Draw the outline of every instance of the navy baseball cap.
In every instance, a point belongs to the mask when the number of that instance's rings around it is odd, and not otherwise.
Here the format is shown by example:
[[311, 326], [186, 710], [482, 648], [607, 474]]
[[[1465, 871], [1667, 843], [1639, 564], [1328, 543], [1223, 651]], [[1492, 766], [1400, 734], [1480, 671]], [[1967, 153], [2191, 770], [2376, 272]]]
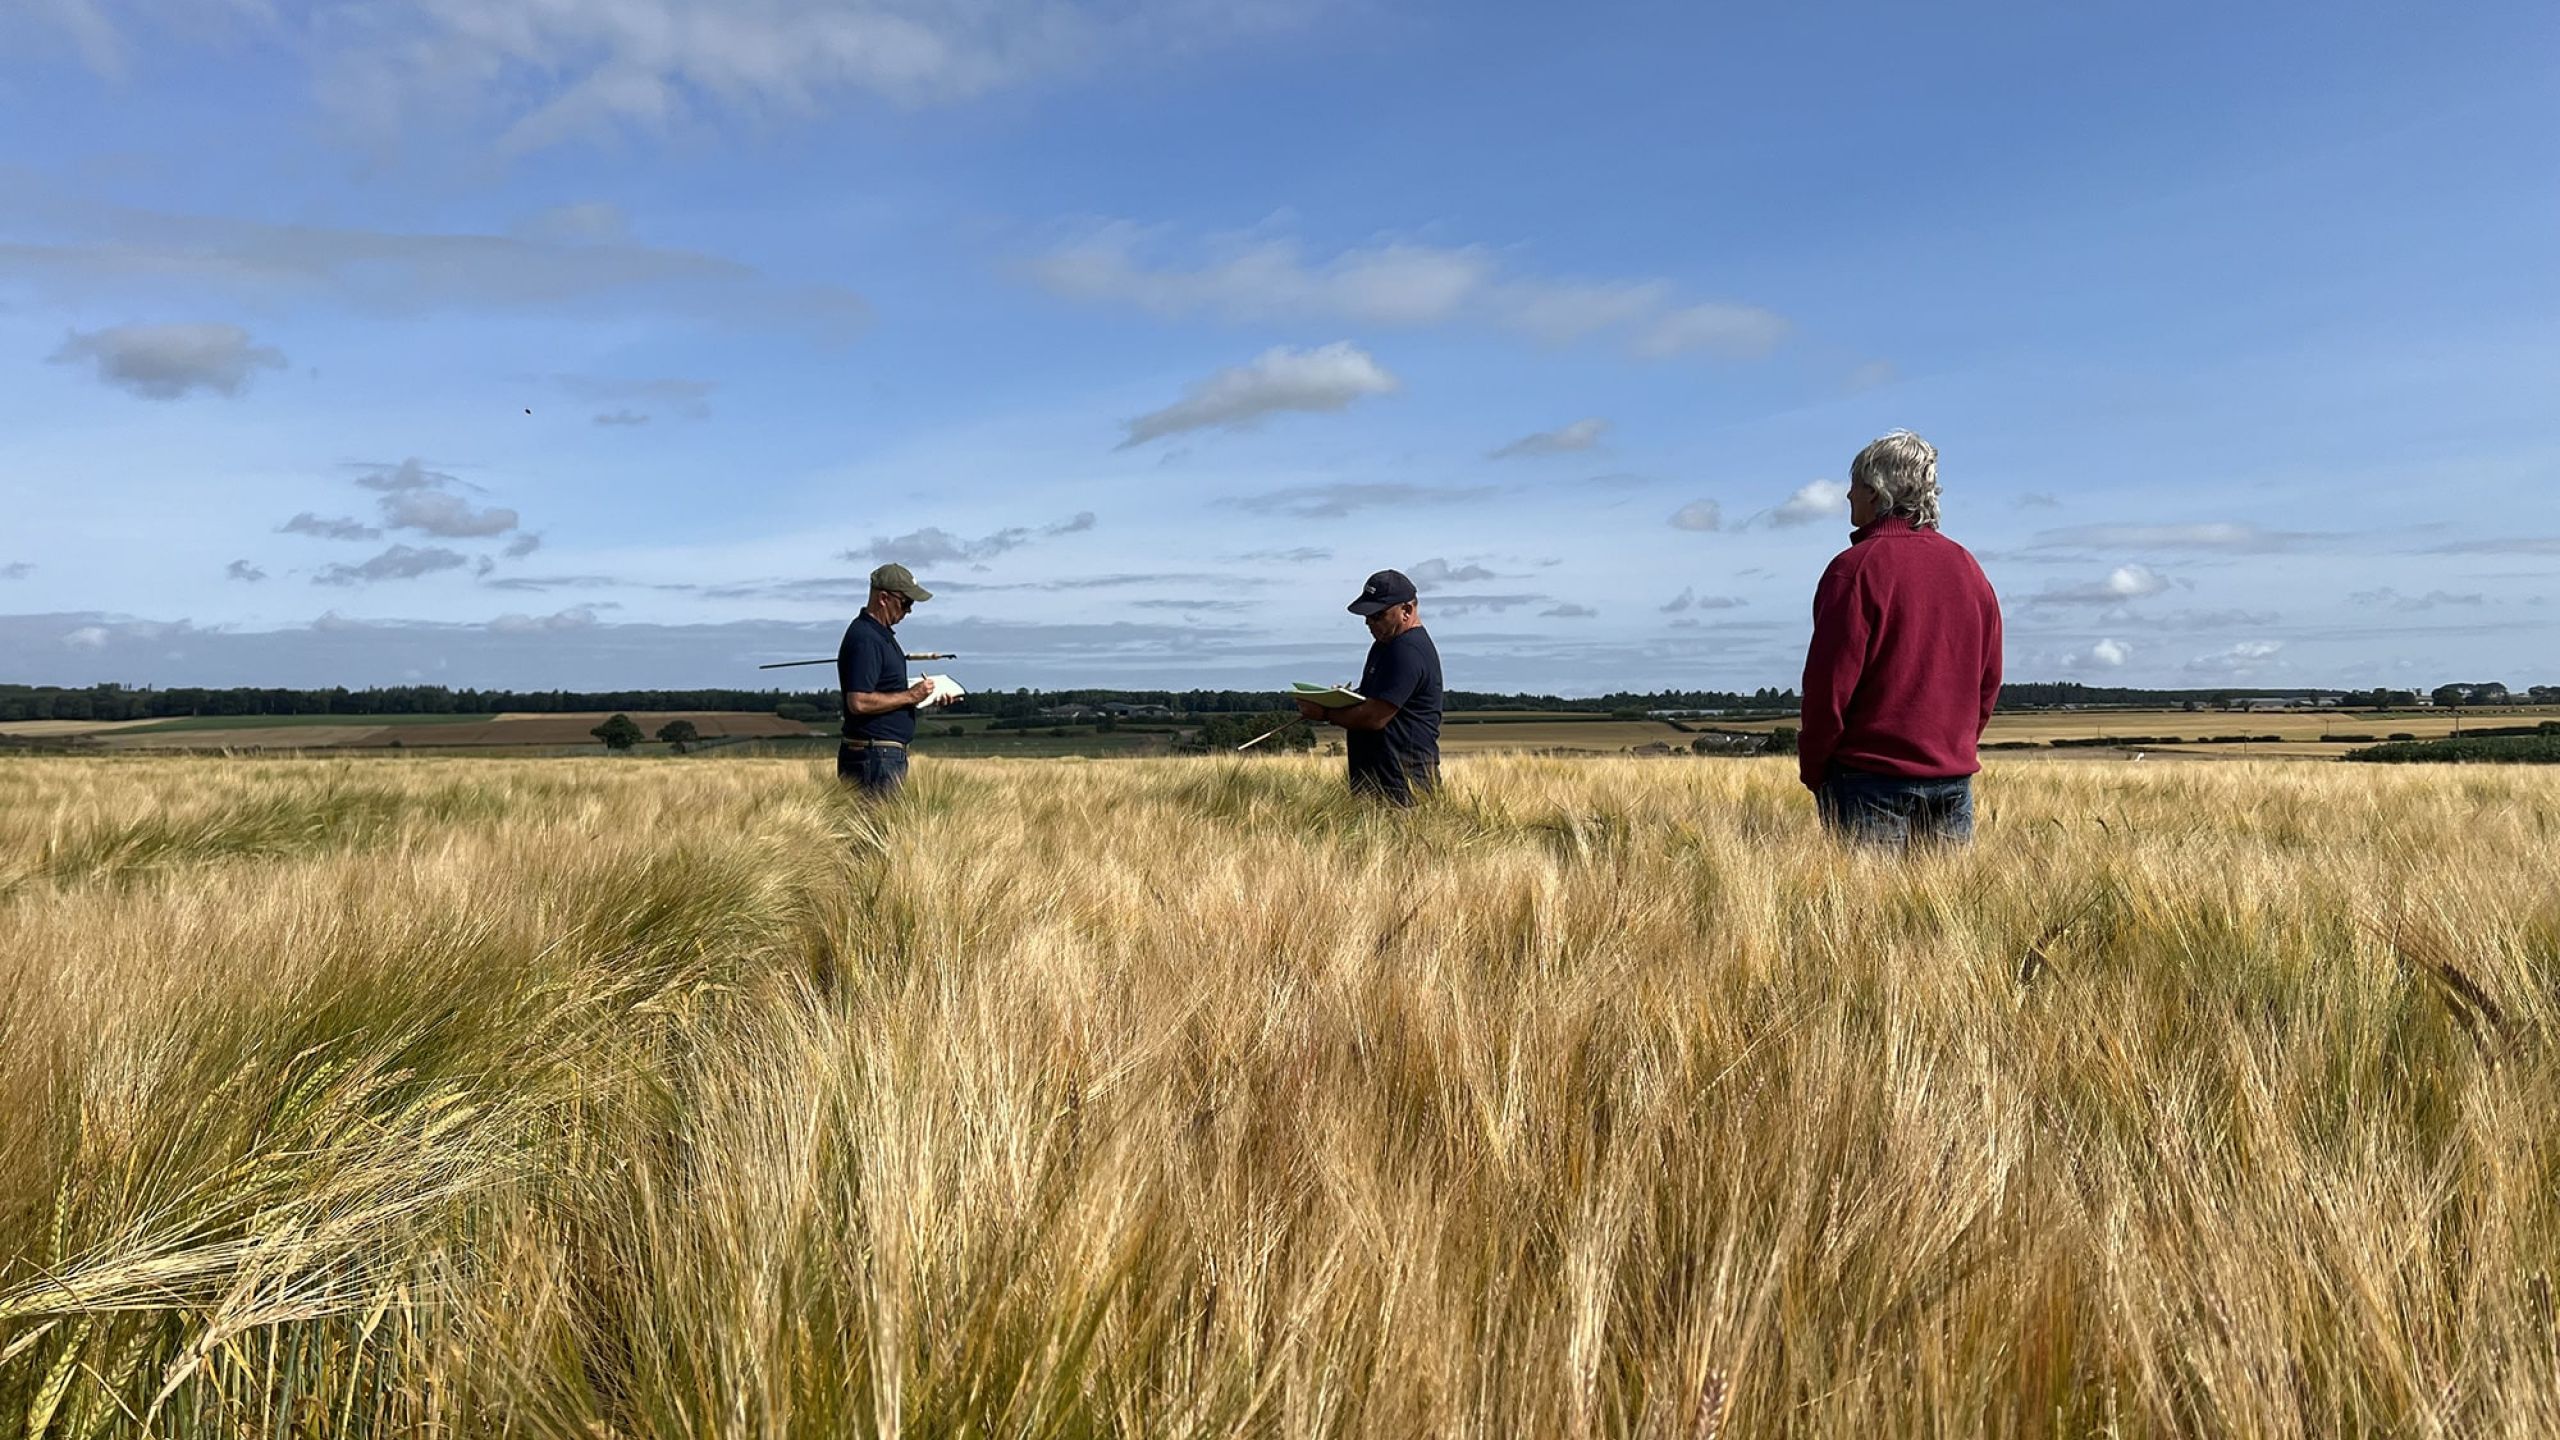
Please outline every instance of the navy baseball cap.
[[1366, 581], [1359, 596], [1347, 606], [1349, 612], [1363, 617], [1372, 616], [1395, 606], [1418, 598], [1418, 593], [1412, 581], [1398, 570], [1386, 569], [1375, 573]]

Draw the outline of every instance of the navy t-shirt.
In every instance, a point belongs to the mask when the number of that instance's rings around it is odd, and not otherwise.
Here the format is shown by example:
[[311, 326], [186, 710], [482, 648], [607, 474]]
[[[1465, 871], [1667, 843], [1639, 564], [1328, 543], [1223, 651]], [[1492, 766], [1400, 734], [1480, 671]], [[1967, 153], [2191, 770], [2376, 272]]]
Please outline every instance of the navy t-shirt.
[[[837, 660], [840, 689], [846, 693], [888, 693], [909, 689], [904, 651], [893, 630], [866, 612], [856, 617], [845, 632]], [[854, 716], [848, 707], [843, 732], [845, 739], [911, 742], [917, 726], [917, 709], [907, 707], [867, 716]]]
[[1409, 800], [1414, 789], [1435, 783], [1439, 760], [1438, 743], [1443, 707], [1442, 671], [1435, 645], [1421, 626], [1372, 645], [1357, 690], [1366, 699], [1381, 700], [1398, 708], [1382, 731], [1345, 730], [1350, 778], [1354, 788], [1374, 789], [1398, 801]]

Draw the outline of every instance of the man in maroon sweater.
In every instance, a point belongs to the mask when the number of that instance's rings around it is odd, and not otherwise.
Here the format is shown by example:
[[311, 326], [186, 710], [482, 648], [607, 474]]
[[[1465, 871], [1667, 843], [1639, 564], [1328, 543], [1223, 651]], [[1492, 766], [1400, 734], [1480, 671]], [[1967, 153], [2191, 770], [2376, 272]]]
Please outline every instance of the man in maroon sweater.
[[1994, 708], [2002, 676], [2002, 622], [1996, 595], [1974, 557], [1940, 533], [1935, 449], [1916, 435], [1897, 430], [1868, 445], [1852, 462], [1848, 495], [1853, 544], [1831, 562], [1816, 591], [1813, 634], [1803, 681], [1799, 771], [1828, 827], [1852, 839], [1900, 847], [1916, 842], [1967, 843], [1974, 828], [1970, 777], [1978, 771], [1977, 742]]

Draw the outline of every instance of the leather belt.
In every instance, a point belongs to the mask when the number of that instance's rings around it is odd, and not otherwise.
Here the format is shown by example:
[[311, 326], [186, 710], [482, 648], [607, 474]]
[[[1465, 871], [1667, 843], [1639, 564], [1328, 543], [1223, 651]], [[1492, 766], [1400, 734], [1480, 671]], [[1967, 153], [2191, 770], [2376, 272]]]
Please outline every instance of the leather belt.
[[902, 750], [908, 747], [904, 742], [870, 739], [845, 739], [839, 742], [842, 748], [860, 750], [879, 748], [896, 749]]

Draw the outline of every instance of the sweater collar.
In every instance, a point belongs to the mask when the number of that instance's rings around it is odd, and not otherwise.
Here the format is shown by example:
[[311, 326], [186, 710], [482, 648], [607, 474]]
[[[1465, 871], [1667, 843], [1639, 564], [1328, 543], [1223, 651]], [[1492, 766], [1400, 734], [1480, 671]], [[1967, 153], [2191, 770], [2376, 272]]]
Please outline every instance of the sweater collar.
[[1852, 544], [1863, 543], [1878, 536], [1911, 533], [1916, 529], [1908, 517], [1899, 515], [1886, 515], [1864, 527], [1853, 530]]

